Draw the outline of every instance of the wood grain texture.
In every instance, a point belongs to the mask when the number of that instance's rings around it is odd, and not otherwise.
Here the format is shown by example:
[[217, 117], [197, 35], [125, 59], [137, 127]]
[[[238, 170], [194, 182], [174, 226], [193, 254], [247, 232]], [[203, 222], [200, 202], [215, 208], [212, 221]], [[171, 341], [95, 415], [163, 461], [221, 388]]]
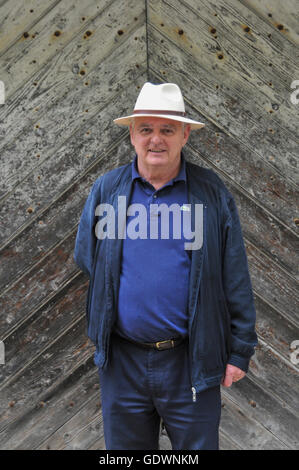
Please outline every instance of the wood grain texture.
[[33, 29], [38, 20], [44, 16], [60, 2], [60, 0], [49, 0], [46, 2], [42, 0], [26, 0], [26, 2], [22, 2], [9, 0], [5, 0], [1, 2], [0, 9], [0, 54], [2, 55], [8, 48], [13, 46], [16, 42], [22, 38], [26, 39], [29, 30]]
[[[248, 9], [253, 11], [257, 17], [261, 18], [266, 23], [272, 26], [272, 30], [279, 31], [283, 36], [284, 40], [285, 47], [292, 49], [292, 44], [299, 46], [298, 16], [298, 3], [294, 0], [287, 0], [283, 2], [264, 0], [240, 0]], [[293, 48], [294, 52], [295, 48]]]
[[[145, 81], [177, 83], [182, 88], [188, 116], [206, 123], [205, 129], [192, 132], [185, 150], [185, 159], [216, 171], [234, 197], [240, 214], [257, 312], [256, 326], [259, 342], [246, 377], [229, 389], [222, 388], [222, 414], [220, 426], [220, 449], [298, 449], [298, 365], [291, 361], [291, 342], [299, 339], [298, 294], [298, 106], [291, 103], [291, 82], [299, 78], [298, 55], [298, 35], [295, 0], [220, 0], [216, 2], [187, 0], [71, 0], [29, 0], [25, 2], [3, 0], [0, 4], [0, 79], [5, 83], [6, 103], [0, 106], [0, 255], [0, 339], [5, 343], [6, 363], [0, 366], [0, 449], [105, 449], [98, 373], [93, 361], [94, 346], [86, 336], [85, 303], [88, 280], [73, 261], [74, 242], [81, 212], [93, 182], [103, 173], [132, 160], [134, 152], [126, 129], [114, 125], [112, 120], [132, 111], [138, 92]], [[160, 435], [160, 449], [172, 449], [165, 428]]]
[[[205, 39], [200, 40], [197, 49], [191, 38], [187, 46], [177, 31], [185, 31], [180, 28], [181, 22], [173, 28], [169, 40], [164, 26], [159, 28], [155, 25], [148, 28], [149, 39], [153, 42], [153, 48], [155, 52], [152, 56], [150, 63], [155, 71], [155, 81], [176, 80], [182, 89], [186, 88], [184, 95], [195, 111], [195, 116], [216, 124], [220, 131], [232, 136], [243, 146], [244, 151], [249, 150], [257, 154], [263, 164], [264, 159], [279, 174], [297, 185], [298, 179], [298, 173], [296, 155], [297, 144], [296, 107], [290, 103], [290, 80], [282, 98], [286, 107], [281, 120], [280, 104], [265, 96], [263, 91], [258, 92], [260, 85], [256, 78], [253, 84], [249, 83], [247, 78], [243, 78], [238, 69], [239, 63], [235, 65], [236, 69], [235, 73], [230, 73], [230, 65], [223, 66], [224, 55], [215, 48], [215, 52], [207, 51], [206, 63], [203, 58], [205, 54], [201, 47]], [[272, 76], [269, 71], [269, 81]], [[196, 41], [197, 35], [194, 35]]]

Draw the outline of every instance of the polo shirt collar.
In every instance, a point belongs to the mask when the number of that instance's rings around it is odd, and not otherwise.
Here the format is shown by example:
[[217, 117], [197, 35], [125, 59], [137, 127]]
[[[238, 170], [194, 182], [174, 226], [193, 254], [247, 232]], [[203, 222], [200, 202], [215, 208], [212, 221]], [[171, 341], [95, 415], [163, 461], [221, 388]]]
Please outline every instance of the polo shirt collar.
[[[185, 159], [183, 153], [181, 153], [181, 163], [179, 172], [177, 176], [171, 180], [168, 184], [174, 183], [174, 182], [178, 181], [182, 181], [186, 182], [187, 181], [186, 176], [186, 164]], [[136, 154], [132, 163], [132, 182], [134, 182], [134, 180], [139, 179], [143, 181], [147, 181], [143, 178], [142, 178], [138, 171], [137, 166], [137, 156]]]

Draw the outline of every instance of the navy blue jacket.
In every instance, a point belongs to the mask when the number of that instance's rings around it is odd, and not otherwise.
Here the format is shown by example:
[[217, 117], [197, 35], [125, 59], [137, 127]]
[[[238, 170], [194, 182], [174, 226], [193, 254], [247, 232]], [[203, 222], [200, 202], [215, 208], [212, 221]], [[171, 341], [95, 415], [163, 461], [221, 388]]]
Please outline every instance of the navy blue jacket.
[[[219, 385], [228, 362], [247, 372], [250, 358], [253, 354], [257, 341], [255, 326], [256, 316], [245, 248], [237, 209], [232, 196], [220, 178], [211, 170], [203, 168], [186, 161], [189, 203], [191, 206], [193, 225], [195, 204], [203, 204], [203, 243], [200, 249], [192, 251], [188, 307], [188, 322], [191, 378], [193, 391], [199, 392], [210, 387]], [[107, 367], [110, 335], [117, 315], [118, 295], [121, 265], [122, 239], [108, 237], [100, 240], [95, 236], [95, 228], [98, 218], [94, 213], [98, 204], [107, 203], [113, 205], [117, 220], [118, 208], [118, 196], [125, 196], [128, 206], [132, 189], [131, 163], [115, 169], [99, 177], [94, 183], [83, 210], [77, 234], [74, 255], [75, 262], [90, 278], [86, 304], [88, 335], [97, 347], [97, 363], [99, 367]]]

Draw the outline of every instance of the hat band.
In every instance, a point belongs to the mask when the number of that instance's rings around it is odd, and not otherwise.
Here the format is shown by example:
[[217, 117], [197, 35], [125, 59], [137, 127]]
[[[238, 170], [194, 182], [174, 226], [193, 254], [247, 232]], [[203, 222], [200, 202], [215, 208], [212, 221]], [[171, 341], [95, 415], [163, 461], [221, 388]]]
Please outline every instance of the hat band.
[[140, 110], [135, 110], [134, 109], [133, 114], [151, 114], [170, 115], [179, 116], [183, 117], [187, 115], [186, 114], [185, 112], [174, 111], [164, 110], [153, 110], [145, 109], [147, 110], [142, 110], [138, 109]]

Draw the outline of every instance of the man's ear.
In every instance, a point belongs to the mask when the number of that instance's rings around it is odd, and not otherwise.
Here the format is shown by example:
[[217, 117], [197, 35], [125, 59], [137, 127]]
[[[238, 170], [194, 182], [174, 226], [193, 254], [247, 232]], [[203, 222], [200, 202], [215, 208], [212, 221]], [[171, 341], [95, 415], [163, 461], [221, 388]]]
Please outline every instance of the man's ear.
[[132, 123], [131, 122], [129, 127], [130, 137], [131, 143], [134, 147], [134, 135], [133, 137], [134, 131]]
[[188, 125], [185, 126], [184, 131], [184, 144], [183, 144], [184, 146], [187, 142], [191, 131], [191, 127], [189, 123]]

